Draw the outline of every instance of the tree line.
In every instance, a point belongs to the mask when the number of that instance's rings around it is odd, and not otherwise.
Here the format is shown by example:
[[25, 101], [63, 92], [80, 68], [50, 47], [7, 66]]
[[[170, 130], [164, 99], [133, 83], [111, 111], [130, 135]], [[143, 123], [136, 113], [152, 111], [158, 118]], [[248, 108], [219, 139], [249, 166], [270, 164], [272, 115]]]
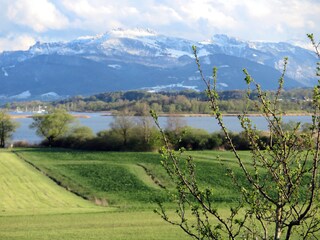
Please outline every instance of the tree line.
[[[152, 109], [159, 113], [167, 113], [210, 114], [211, 110], [205, 93], [196, 91], [186, 90], [187, 91], [164, 92], [153, 93], [145, 91], [107, 92], [87, 97], [77, 96], [67, 99], [50, 103], [45, 103], [37, 101], [21, 103], [23, 102], [17, 102], [4, 105], [9, 109], [33, 109], [44, 104], [57, 108], [63, 108], [69, 111], [78, 111], [82, 112], [89, 111], [111, 111], [115, 113], [128, 109], [136, 115], [141, 115], [144, 108]], [[299, 88], [297, 89], [283, 90], [280, 101], [280, 106], [288, 112], [311, 112], [312, 89]], [[227, 91], [219, 91], [220, 103], [220, 108], [223, 113], [240, 113], [244, 108], [246, 103], [245, 99], [246, 93], [244, 90], [229, 90]], [[256, 110], [254, 105], [257, 104], [258, 96], [256, 91], [252, 91], [249, 98], [253, 100], [248, 107], [248, 111], [254, 113]], [[268, 96], [272, 99], [275, 95], [275, 91], [267, 91]]]
[[[110, 129], [101, 131], [95, 134], [91, 128], [77, 124], [76, 119], [64, 109], [54, 109], [45, 114], [39, 114], [32, 117], [33, 121], [29, 127], [35, 130], [37, 135], [43, 138], [39, 146], [70, 148], [88, 150], [123, 151], [157, 151], [163, 144], [163, 140], [159, 131], [155, 125], [151, 116], [146, 112], [140, 118], [134, 118], [133, 113], [126, 110], [113, 117], [113, 121], [110, 125]], [[183, 117], [168, 117], [165, 129], [165, 135], [168, 138], [173, 149], [200, 150], [224, 149], [229, 151], [230, 147], [222, 132], [216, 132], [210, 133], [205, 130], [194, 128], [187, 126]], [[18, 126], [10, 117], [7, 113], [0, 111], [0, 147], [4, 147]], [[235, 133], [229, 133], [237, 150], [250, 150], [250, 142], [243, 132]], [[268, 144], [271, 138], [265, 133], [256, 131], [262, 143]], [[283, 123], [283, 128], [289, 130], [294, 128], [295, 122]], [[306, 124], [300, 127], [300, 132], [302, 133], [308, 130], [309, 124]], [[30, 146], [25, 142], [16, 142], [14, 146]]]
[[[210, 114], [211, 110], [205, 93], [188, 90], [187, 91], [167, 92], [152, 93], [144, 91], [135, 91], [119, 92], [103, 93], [88, 97], [83, 97], [79, 96], [54, 103], [54, 106], [58, 107], [62, 107], [71, 111], [123, 111], [127, 108], [136, 115], [141, 115], [141, 109], [147, 107], [154, 110], [158, 113], [180, 113], [203, 114]], [[283, 91], [281, 102], [281, 106], [289, 112], [306, 112], [311, 111], [311, 103], [312, 89], [290, 89], [292, 90]], [[219, 92], [220, 100], [220, 108], [223, 113], [240, 113], [245, 105], [245, 100], [246, 92], [242, 90], [231, 90], [229, 91], [223, 91]], [[250, 97], [253, 101], [248, 107], [248, 111], [255, 112], [255, 103], [257, 100], [257, 92], [253, 91], [250, 95]], [[275, 95], [275, 91], [268, 91], [269, 98], [273, 98]]]

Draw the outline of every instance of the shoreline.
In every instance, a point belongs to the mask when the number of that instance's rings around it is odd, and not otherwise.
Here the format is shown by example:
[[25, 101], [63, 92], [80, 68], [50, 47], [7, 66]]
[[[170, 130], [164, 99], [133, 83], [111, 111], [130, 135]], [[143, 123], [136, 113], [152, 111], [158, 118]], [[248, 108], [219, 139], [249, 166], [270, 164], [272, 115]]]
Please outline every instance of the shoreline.
[[[168, 114], [164, 113], [162, 114], [158, 114], [159, 117], [212, 117], [212, 115], [210, 114], [187, 114], [189, 113], [183, 114]], [[312, 116], [312, 114], [310, 113], [305, 113], [301, 112], [299, 113], [284, 113], [283, 116]], [[227, 117], [237, 117], [243, 113], [222, 113], [222, 116]], [[263, 115], [264, 114], [256, 113], [249, 113], [245, 115], [249, 117], [262, 117]]]
[[[20, 119], [31, 118], [34, 116], [29, 114], [27, 115], [14, 115], [10, 114], [10, 118], [15, 119]], [[91, 118], [91, 117], [87, 115], [83, 115], [71, 114], [73, 117], [77, 118], [81, 118], [86, 119]]]
[[[167, 113], [159, 113], [158, 116], [161, 117], [212, 117], [212, 115], [210, 114], [203, 114], [183, 113], [175, 113], [171, 114]], [[311, 113], [299, 112], [296, 113], [284, 113], [283, 116], [311, 116], [313, 115]], [[16, 115], [10, 114], [11, 119], [17, 119], [32, 118], [33, 115], [29, 114], [23, 115]], [[76, 118], [86, 119], [91, 118], [91, 116], [83, 114], [70, 114]], [[222, 113], [223, 118], [224, 117], [237, 117], [243, 113]], [[250, 113], [246, 114], [249, 117], [262, 117], [263, 115], [259, 113]], [[105, 117], [112, 116], [118, 116], [115, 114], [101, 114], [101, 116]]]

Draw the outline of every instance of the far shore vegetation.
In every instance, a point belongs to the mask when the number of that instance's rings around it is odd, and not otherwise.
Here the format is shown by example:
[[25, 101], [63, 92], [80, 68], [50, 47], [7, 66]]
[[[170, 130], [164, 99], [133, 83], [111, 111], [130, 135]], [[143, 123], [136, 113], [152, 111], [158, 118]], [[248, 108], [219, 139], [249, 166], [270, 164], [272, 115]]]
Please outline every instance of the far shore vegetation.
[[[180, 115], [195, 115], [200, 116], [203, 114], [211, 114], [210, 106], [208, 103], [208, 99], [205, 93], [191, 90], [186, 90], [182, 91], [175, 91], [161, 92], [133, 91], [109, 92], [88, 96], [76, 96], [63, 100], [52, 102], [33, 101], [25, 102], [16, 102], [3, 104], [2, 107], [10, 111], [15, 111], [18, 109], [21, 111], [29, 112], [39, 107], [39, 105], [51, 108], [62, 108], [68, 111], [79, 112], [107, 112], [116, 115], [120, 112], [129, 110], [132, 115], [140, 116], [151, 109], [155, 111], [159, 114]], [[312, 88], [301, 88], [295, 89], [283, 90], [280, 101], [280, 105], [286, 114], [309, 114], [312, 110]], [[223, 114], [230, 114], [235, 115], [240, 114], [246, 103], [246, 90], [226, 90], [224, 91], [219, 91], [220, 101], [220, 109]], [[247, 107], [248, 113], [257, 114], [254, 103], [258, 101], [258, 93], [254, 91], [250, 93], [251, 105]], [[271, 100], [275, 96], [276, 92], [271, 90], [266, 92]]]

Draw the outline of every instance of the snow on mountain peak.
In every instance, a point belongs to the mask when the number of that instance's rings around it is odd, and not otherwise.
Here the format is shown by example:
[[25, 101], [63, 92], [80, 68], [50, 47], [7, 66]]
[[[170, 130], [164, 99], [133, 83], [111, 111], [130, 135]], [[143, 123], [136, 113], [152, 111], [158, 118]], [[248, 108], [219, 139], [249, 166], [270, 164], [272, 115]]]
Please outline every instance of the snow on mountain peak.
[[211, 40], [213, 44], [216, 44], [221, 46], [226, 45], [241, 45], [246, 43], [236, 38], [227, 36], [228, 35], [222, 34], [215, 34], [212, 38], [212, 40]]
[[35, 44], [29, 48], [28, 52], [33, 56], [44, 54], [51, 54], [56, 53], [62, 50], [64, 50], [65, 44], [64, 42], [60, 42], [42, 43], [38, 41]]
[[303, 41], [299, 39], [290, 39], [292, 40], [288, 40], [287, 42], [294, 46], [300, 47], [311, 51], [314, 51], [314, 47], [311, 45], [313, 44], [308, 41]]
[[127, 38], [136, 37], [142, 37], [155, 36], [159, 35], [156, 32], [148, 28], [144, 29], [145, 28], [137, 28], [129, 29], [115, 28], [117, 29], [113, 29], [108, 33], [111, 35], [119, 37], [129, 37]]
[[79, 37], [75, 40], [82, 41], [91, 40], [98, 39], [104, 36], [104, 34], [99, 34], [92, 36], [93, 35], [81, 36]]
[[30, 97], [31, 97], [31, 93], [28, 89], [27, 91], [25, 91], [17, 95], [12, 96], [9, 98], [14, 99], [26, 99]]
[[59, 95], [57, 93], [53, 92], [48, 92], [40, 95], [42, 96], [40, 97], [59, 97]]
[[106, 40], [110, 38], [134, 38], [141, 37], [158, 36], [158, 34], [154, 31], [148, 28], [144, 29], [145, 28], [137, 28], [127, 29], [119, 28], [115, 28], [103, 34], [98, 34], [93, 36], [87, 35], [89, 36], [82, 36], [77, 38], [76, 40], [81, 41], [88, 41], [100, 39], [101, 40]]

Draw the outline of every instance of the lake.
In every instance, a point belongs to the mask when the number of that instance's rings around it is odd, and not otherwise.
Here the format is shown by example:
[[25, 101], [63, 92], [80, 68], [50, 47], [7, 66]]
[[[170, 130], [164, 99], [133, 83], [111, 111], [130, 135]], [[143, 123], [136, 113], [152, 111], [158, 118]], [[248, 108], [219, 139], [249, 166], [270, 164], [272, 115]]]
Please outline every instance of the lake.
[[[110, 129], [110, 124], [113, 120], [113, 116], [102, 116], [102, 113], [74, 113], [77, 115], [86, 115], [90, 118], [80, 118], [77, 120], [78, 124], [84, 125], [89, 127], [96, 133], [102, 130]], [[21, 118], [14, 120], [20, 123], [20, 126], [14, 134], [12, 140], [15, 141], [21, 140], [26, 141], [33, 143], [39, 142], [41, 138], [37, 136], [34, 129], [30, 129], [29, 126], [32, 122], [32, 118]], [[186, 123], [186, 125], [196, 128], [204, 129], [209, 132], [221, 131], [220, 128], [216, 120], [212, 117], [181, 117], [182, 121]], [[242, 130], [239, 121], [237, 117], [233, 116], [225, 116], [224, 121], [227, 128], [231, 131], [235, 132], [239, 132]], [[284, 116], [284, 122], [294, 121], [304, 123], [311, 123], [311, 116]], [[268, 125], [266, 121], [263, 117], [250, 117], [256, 126], [260, 130], [268, 130]], [[167, 117], [159, 117], [159, 122], [162, 127], [166, 126]], [[135, 117], [133, 118], [137, 119], [140, 117]]]

